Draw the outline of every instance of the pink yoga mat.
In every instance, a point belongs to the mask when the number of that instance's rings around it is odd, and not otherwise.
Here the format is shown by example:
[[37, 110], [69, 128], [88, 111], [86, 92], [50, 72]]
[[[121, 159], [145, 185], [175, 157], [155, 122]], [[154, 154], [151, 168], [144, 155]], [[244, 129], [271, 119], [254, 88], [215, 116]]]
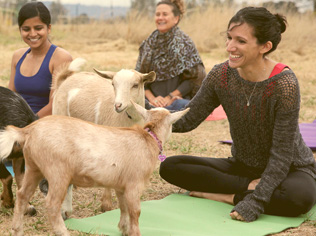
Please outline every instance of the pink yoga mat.
[[225, 119], [227, 118], [226, 114], [222, 106], [220, 106], [216, 108], [206, 119], [206, 121], [211, 121]]

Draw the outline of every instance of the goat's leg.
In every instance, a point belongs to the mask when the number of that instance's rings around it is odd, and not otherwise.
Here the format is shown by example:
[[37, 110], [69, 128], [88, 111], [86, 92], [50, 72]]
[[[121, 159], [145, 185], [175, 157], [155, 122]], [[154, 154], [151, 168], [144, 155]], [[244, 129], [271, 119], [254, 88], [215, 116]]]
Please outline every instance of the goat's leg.
[[71, 235], [68, 232], [63, 219], [60, 213], [63, 200], [65, 197], [67, 193], [68, 183], [70, 183], [65, 181], [62, 179], [53, 178], [55, 179], [47, 179], [50, 187], [48, 193], [46, 197], [46, 206], [48, 214], [49, 219], [54, 231], [55, 235], [63, 236], [67, 236]]
[[30, 200], [36, 189], [39, 181], [42, 177], [41, 173], [36, 171], [32, 171], [30, 167], [26, 171], [23, 182], [21, 188], [17, 192], [16, 196], [17, 196], [16, 202], [14, 210], [14, 214], [12, 228], [12, 234], [17, 236], [22, 235], [23, 235], [23, 217], [27, 209], [29, 200]]
[[110, 211], [112, 208], [112, 198], [111, 189], [107, 188], [105, 188], [101, 199], [101, 211], [103, 212]]
[[120, 211], [121, 212], [120, 219], [118, 226], [119, 230], [120, 230], [123, 236], [128, 235], [129, 227], [129, 221], [128, 208], [126, 204], [126, 200], [124, 198], [124, 192], [116, 191], [116, 195], [118, 199], [119, 203]]
[[3, 192], [1, 195], [1, 199], [2, 203], [1, 205], [6, 208], [13, 208], [14, 206], [13, 196], [12, 189], [13, 178], [8, 171], [8, 175], [7, 178], [5, 178], [1, 179], [1, 180], [3, 187]]
[[24, 166], [25, 164], [24, 159], [20, 158], [18, 159], [13, 159], [12, 161], [12, 165], [15, 176], [16, 182], [18, 189], [20, 189], [21, 188], [24, 175], [25, 169], [24, 171]]
[[[21, 188], [25, 170], [24, 165], [25, 167], [25, 162], [23, 158], [19, 158], [17, 159], [13, 159], [12, 162], [12, 166], [14, 171], [16, 183], [19, 190]], [[36, 214], [36, 210], [34, 206], [30, 204], [29, 204], [27, 208], [26, 213], [27, 214], [31, 216], [33, 216]]]
[[68, 218], [68, 214], [69, 216], [72, 212], [72, 195], [73, 185], [69, 185], [66, 196], [62, 204], [61, 211], [62, 218], [65, 220]]
[[131, 236], [139, 236], [141, 235], [139, 227], [139, 217], [141, 212], [140, 201], [140, 193], [142, 192], [142, 188], [139, 186], [141, 188], [135, 187], [131, 188], [127, 188], [125, 191], [124, 198], [125, 199], [128, 210], [129, 218], [129, 230], [128, 235]]

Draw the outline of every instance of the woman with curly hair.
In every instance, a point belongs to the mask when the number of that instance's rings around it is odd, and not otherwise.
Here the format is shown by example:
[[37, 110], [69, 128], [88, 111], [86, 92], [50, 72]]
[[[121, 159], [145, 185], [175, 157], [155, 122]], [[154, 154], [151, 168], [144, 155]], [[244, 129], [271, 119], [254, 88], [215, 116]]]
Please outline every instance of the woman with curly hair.
[[155, 21], [157, 29], [141, 44], [139, 51], [139, 56], [137, 61], [136, 70], [142, 73], [147, 73], [151, 71], [155, 71], [157, 76], [154, 82], [146, 85], [145, 90], [145, 95], [150, 104], [156, 107], [164, 107], [171, 110], [179, 110], [185, 106], [198, 90], [201, 83], [205, 76], [205, 71], [204, 66], [197, 50], [192, 40], [183, 32], [179, 29], [178, 25], [184, 13], [184, 4], [182, 0], [162, 0], [156, 4]]

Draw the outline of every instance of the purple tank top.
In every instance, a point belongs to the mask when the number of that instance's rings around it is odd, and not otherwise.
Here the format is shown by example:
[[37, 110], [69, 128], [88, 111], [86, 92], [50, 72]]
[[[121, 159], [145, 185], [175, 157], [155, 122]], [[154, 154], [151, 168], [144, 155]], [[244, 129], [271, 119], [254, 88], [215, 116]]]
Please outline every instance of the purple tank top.
[[45, 57], [39, 70], [35, 75], [28, 77], [22, 75], [20, 71], [20, 67], [26, 56], [32, 49], [28, 49], [20, 59], [17, 64], [16, 69], [15, 78], [14, 82], [16, 90], [26, 101], [30, 106], [34, 113], [36, 113], [49, 103], [49, 97], [52, 80], [52, 75], [49, 69], [49, 63], [52, 56], [57, 46], [52, 44]]

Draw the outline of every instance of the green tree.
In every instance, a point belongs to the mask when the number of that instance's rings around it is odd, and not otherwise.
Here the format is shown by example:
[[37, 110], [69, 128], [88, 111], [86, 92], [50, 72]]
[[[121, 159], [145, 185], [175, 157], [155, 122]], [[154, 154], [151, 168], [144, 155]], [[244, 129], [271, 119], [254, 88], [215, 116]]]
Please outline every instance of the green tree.
[[156, 5], [156, 1], [154, 0], [131, 0], [131, 9], [139, 12], [140, 13], [144, 13], [153, 14], [155, 10]]
[[67, 13], [67, 11], [61, 3], [60, 0], [58, 0], [53, 2], [52, 2], [50, 6], [50, 10], [52, 21], [52, 23], [56, 23], [57, 22], [59, 17], [61, 16], [65, 16]]
[[16, 6], [15, 8], [18, 12], [22, 6], [26, 3], [30, 1], [27, 0], [16, 0]]
[[191, 9], [195, 8], [199, 5], [197, 1], [198, 0], [187, 0], [186, 3], [186, 7], [187, 9]]

